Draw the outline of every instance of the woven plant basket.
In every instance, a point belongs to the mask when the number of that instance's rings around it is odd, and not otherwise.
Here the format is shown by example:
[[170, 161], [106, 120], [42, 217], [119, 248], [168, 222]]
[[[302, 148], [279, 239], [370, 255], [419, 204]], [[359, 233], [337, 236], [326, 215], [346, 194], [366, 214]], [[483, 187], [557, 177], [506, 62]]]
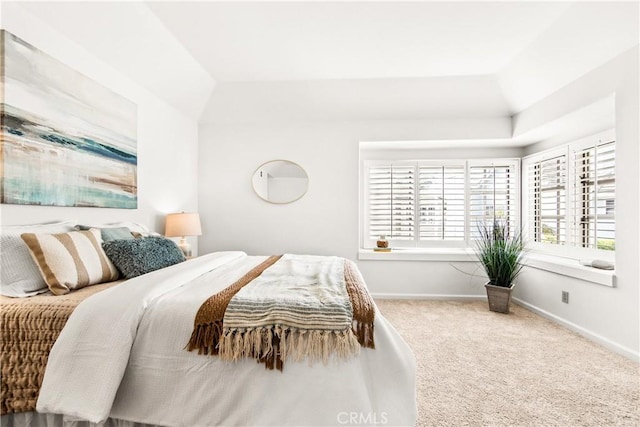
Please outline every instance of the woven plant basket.
[[509, 312], [509, 307], [511, 298], [512, 288], [509, 288], [492, 285], [488, 283], [485, 285], [489, 306], [490, 311], [508, 314]]

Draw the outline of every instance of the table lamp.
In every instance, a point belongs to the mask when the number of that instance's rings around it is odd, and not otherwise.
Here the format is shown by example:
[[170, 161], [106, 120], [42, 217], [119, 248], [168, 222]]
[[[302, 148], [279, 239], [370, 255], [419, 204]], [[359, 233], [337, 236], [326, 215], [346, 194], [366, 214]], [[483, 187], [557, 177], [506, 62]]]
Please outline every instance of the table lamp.
[[190, 244], [186, 241], [186, 236], [198, 236], [202, 234], [199, 213], [176, 213], [168, 214], [166, 218], [165, 237], [180, 237], [179, 248], [182, 250], [186, 257], [191, 257], [192, 253]]

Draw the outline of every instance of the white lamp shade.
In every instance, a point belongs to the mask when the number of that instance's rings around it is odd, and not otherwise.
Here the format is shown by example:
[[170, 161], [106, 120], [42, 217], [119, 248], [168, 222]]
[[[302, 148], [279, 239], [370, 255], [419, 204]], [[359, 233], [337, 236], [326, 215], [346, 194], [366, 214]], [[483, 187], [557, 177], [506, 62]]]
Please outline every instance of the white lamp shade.
[[198, 213], [174, 213], [167, 215], [166, 219], [165, 236], [170, 237], [197, 236], [201, 235], [202, 233], [199, 215]]

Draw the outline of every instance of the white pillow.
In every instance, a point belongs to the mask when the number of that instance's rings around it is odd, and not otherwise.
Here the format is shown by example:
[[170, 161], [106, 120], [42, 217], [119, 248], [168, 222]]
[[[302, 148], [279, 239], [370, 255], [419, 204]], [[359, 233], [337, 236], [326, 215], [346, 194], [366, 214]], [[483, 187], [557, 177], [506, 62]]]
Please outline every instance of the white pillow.
[[132, 232], [141, 234], [145, 236], [150, 235], [156, 235], [159, 233], [152, 232], [145, 225], [133, 222], [123, 221], [125, 222], [121, 222], [102, 224], [87, 224], [83, 223], [79, 224], [85, 227], [92, 228], [98, 228], [100, 229], [105, 228], [113, 228], [126, 227]]
[[27, 297], [48, 291], [48, 288], [42, 276], [38, 267], [32, 258], [29, 249], [22, 239], [20, 234], [27, 233], [60, 233], [72, 231], [78, 221], [67, 221], [63, 222], [45, 224], [12, 226], [1, 226], [0, 231], [0, 294], [12, 297]]

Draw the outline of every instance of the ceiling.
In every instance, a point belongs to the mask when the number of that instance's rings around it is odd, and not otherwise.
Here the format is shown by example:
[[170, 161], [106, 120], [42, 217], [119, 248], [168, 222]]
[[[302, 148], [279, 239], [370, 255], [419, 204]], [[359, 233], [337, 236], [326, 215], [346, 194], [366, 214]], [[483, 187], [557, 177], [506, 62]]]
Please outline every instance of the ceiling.
[[175, 36], [219, 82], [401, 78], [480, 75], [495, 74], [569, 8], [570, 3], [410, 2], [246, 2], [155, 2], [148, 5]]
[[201, 118], [202, 122], [265, 122], [299, 120], [386, 120], [449, 117], [509, 117], [523, 110], [638, 43], [638, 3], [606, 2], [315, 2], [148, 2], [148, 6], [174, 36], [215, 79], [217, 86]]

